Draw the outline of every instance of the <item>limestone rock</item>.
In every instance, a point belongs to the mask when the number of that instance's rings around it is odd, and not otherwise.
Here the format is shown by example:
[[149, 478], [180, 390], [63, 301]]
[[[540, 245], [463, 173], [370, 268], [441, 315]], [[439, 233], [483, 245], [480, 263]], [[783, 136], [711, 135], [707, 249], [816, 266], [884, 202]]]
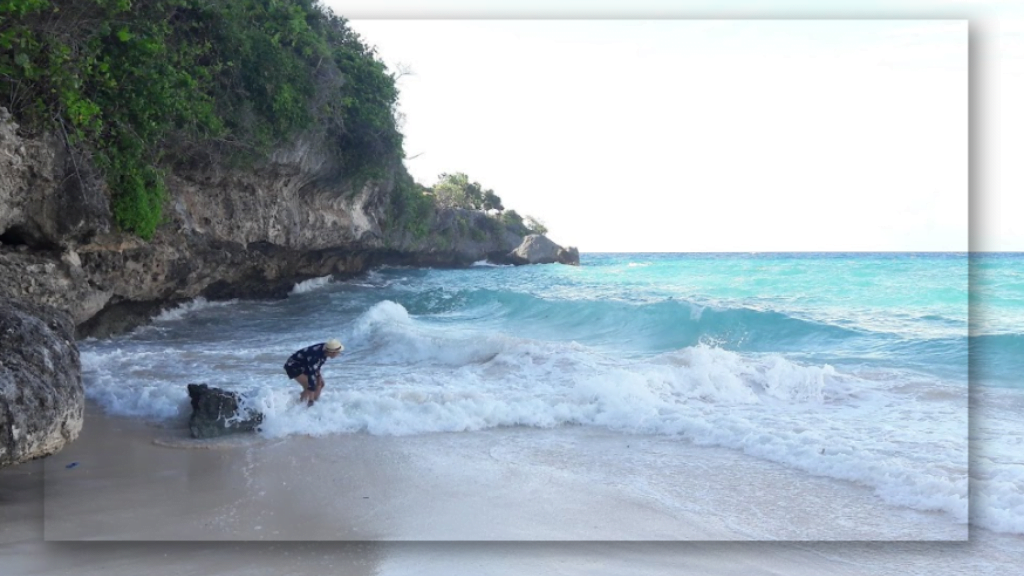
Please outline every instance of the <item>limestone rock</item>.
[[381, 254], [377, 259], [382, 264], [435, 267], [465, 267], [482, 260], [493, 260], [493, 254], [507, 254], [522, 242], [523, 235], [501, 224], [499, 219], [482, 211], [459, 208], [441, 208], [429, 214], [425, 222], [426, 233], [421, 237], [399, 230], [391, 229], [386, 236], [385, 243], [392, 248], [393, 254]]
[[56, 453], [78, 437], [82, 427], [84, 411], [84, 390], [81, 382], [79, 353], [74, 341], [72, 320], [67, 314], [50, 307], [27, 303], [16, 299], [0, 298], [0, 467], [24, 462]]
[[580, 263], [579, 249], [572, 246], [560, 249], [556, 258], [559, 263], [578, 266]]
[[53, 249], [65, 244], [82, 241], [99, 230], [109, 230], [111, 222], [107, 193], [100, 171], [67, 146], [54, 134], [45, 134], [23, 139], [19, 133], [19, 127], [5, 109], [0, 108], [0, 235], [20, 250], [31, 248]]
[[507, 255], [508, 262], [516, 265], [561, 263], [571, 265], [579, 265], [579, 252], [575, 247], [563, 248], [543, 235], [533, 234], [525, 237], [520, 245]]
[[193, 410], [189, 423], [191, 435], [195, 438], [208, 438], [221, 436], [235, 432], [248, 432], [255, 431], [263, 419], [263, 414], [240, 407], [240, 398], [236, 393], [202, 384], [188, 384], [187, 388]]
[[[169, 304], [202, 296], [209, 299], [284, 297], [298, 280], [329, 275], [345, 278], [381, 265], [464, 267], [486, 259], [508, 263], [547, 262], [548, 258], [531, 256], [514, 262], [510, 252], [523, 242], [523, 226], [508, 226], [496, 215], [458, 208], [432, 209], [412, 223], [394, 217], [396, 185], [404, 170], [400, 156], [384, 158], [385, 169], [377, 179], [354, 182], [329, 128], [317, 126], [276, 147], [265, 160], [245, 169], [218, 162], [217, 155], [182, 158], [167, 167], [165, 221], [148, 242], [118, 230], [108, 205], [111, 192], [90, 160], [54, 134], [21, 133], [13, 118], [0, 107], [0, 294], [69, 311], [81, 337], [104, 337], [147, 322], [152, 312]], [[579, 262], [571, 251], [556, 251], [554, 261]]]
[[88, 282], [81, 268], [75, 268], [70, 258], [57, 259], [47, 252], [10, 250], [5, 246], [0, 248], [0, 298], [13, 298], [53, 307], [69, 313], [74, 324], [79, 324], [94, 315], [108, 304], [112, 291], [98, 288], [95, 283]]

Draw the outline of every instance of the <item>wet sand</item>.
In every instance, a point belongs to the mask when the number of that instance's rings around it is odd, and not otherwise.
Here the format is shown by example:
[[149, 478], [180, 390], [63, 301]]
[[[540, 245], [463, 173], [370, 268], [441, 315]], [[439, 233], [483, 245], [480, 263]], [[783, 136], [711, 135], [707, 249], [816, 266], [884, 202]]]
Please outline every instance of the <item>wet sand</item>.
[[[82, 437], [56, 456], [0, 471], [0, 548], [5, 574], [76, 574], [133, 575], [159, 568], [160, 573], [287, 574], [642, 574], [960, 574], [1013, 573], [1024, 548], [1024, 539], [975, 530], [970, 542], [855, 542], [859, 522], [879, 521], [886, 507], [871, 511], [869, 490], [824, 479], [788, 477], [785, 469], [737, 455], [734, 462], [722, 461], [729, 451], [665, 443], [582, 429], [562, 432], [522, 429], [398, 438], [359, 435], [271, 440], [254, 438], [209, 442], [189, 441], [184, 432], [101, 415], [91, 406]], [[907, 537], [958, 535], [922, 513], [908, 513], [890, 522], [905, 525]], [[799, 535], [831, 532], [837, 542], [742, 542], [752, 537], [768, 540], [764, 530], [774, 530], [778, 539], [810, 540]], [[819, 507], [778, 521], [778, 512], [793, 508], [794, 499]], [[663, 462], [662, 475], [630, 469], [654, 458]], [[735, 473], [737, 464], [763, 478], [763, 483]], [[607, 455], [606, 465], [593, 469], [594, 453]], [[858, 509], [858, 518], [843, 517], [842, 508]], [[693, 499], [679, 500], [682, 489]], [[732, 493], [732, 505], [721, 496]]]
[[947, 516], [886, 505], [864, 486], [813, 476], [729, 450], [697, 446], [676, 439], [628, 435], [584, 426], [545, 430], [522, 427], [398, 437], [359, 434], [271, 439], [250, 435], [200, 441], [189, 439], [186, 429], [161, 427], [135, 420], [102, 415], [94, 405], [89, 407], [85, 430], [76, 442], [43, 462], [45, 539], [51, 541], [87, 540], [498, 541], [945, 540], [966, 540], [968, 528]]

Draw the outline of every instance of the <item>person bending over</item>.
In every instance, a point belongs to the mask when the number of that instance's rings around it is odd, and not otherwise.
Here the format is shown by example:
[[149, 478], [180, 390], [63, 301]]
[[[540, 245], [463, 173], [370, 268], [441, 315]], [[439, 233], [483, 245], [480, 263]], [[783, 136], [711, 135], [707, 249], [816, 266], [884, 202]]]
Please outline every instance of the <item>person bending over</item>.
[[288, 377], [295, 380], [302, 386], [303, 390], [300, 396], [300, 401], [306, 401], [310, 407], [319, 399], [324, 383], [320, 370], [327, 359], [339, 356], [344, 347], [337, 339], [331, 339], [325, 342], [312, 345], [297, 351], [289, 357], [284, 366]]

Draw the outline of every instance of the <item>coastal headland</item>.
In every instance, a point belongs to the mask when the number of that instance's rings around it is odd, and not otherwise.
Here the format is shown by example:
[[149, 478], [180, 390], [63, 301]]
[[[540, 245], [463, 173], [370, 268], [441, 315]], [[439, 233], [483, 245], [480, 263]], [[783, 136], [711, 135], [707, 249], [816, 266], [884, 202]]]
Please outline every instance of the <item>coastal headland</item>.
[[[393, 204], [398, 180], [409, 178], [398, 155], [391, 158], [382, 177], [356, 184], [345, 178], [340, 151], [315, 133], [302, 134], [275, 150], [255, 169], [234, 169], [214, 164], [168, 170], [165, 218], [150, 240], [119, 229], [111, 212], [109, 187], [52, 132], [23, 137], [8, 111], [0, 112], [0, 293], [0, 317], [11, 332], [5, 338], [2, 378], [1, 464], [12, 464], [51, 454], [76, 437], [81, 425], [83, 396], [74, 338], [109, 336], [143, 324], [164, 308], [201, 296], [210, 299], [284, 297], [297, 282], [318, 277], [350, 278], [382, 264], [460, 268], [484, 260], [507, 264], [554, 262], [578, 264], [579, 256], [522, 227], [509, 226], [485, 211], [454, 207], [429, 209], [416, 229], [396, 224]], [[70, 359], [55, 370], [41, 358], [25, 358], [15, 333], [49, 349], [47, 356]], [[39, 333], [28, 338], [22, 327], [31, 326]]]

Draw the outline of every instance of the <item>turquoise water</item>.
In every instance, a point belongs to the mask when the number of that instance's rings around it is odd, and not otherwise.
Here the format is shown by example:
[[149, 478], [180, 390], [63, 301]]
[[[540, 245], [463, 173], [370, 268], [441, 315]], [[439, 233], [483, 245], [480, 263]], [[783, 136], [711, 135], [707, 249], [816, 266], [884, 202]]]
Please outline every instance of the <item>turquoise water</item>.
[[979, 386], [1007, 387], [1024, 389], [1024, 378], [1022, 374], [1022, 359], [1024, 355], [1024, 254], [1017, 253], [972, 254], [970, 268], [970, 324], [971, 382]]
[[730, 351], [757, 353], [775, 352], [803, 361], [857, 367], [898, 367], [919, 370], [966, 384], [968, 361], [968, 262], [965, 254], [586, 254], [580, 268], [477, 268], [467, 271], [404, 271], [415, 279], [415, 289], [394, 298], [412, 314], [436, 317], [437, 321], [472, 318], [511, 328], [526, 336], [548, 340], [570, 340], [632, 356], [657, 354], [702, 343]]
[[[1018, 372], [1024, 322], [1024, 256], [925, 253], [665, 254], [582, 254], [580, 267], [556, 265], [513, 267], [479, 264], [459, 271], [386, 267], [345, 283], [323, 278], [300, 283], [287, 299], [275, 301], [194, 302], [162, 314], [151, 325], [112, 339], [81, 342], [86, 395], [112, 413], [180, 423], [190, 412], [184, 385], [195, 380], [241, 391], [266, 416], [260, 433], [273, 438], [293, 435], [469, 433], [487, 428], [587, 426], [728, 448], [812, 474], [866, 485], [891, 506], [938, 511], [952, 519], [1006, 532], [1024, 533], [1024, 503], [1018, 498], [1024, 470], [1017, 454], [1024, 437], [1019, 422], [1024, 392]], [[347, 350], [323, 368], [328, 387], [313, 409], [297, 403], [298, 387], [286, 379], [281, 366], [294, 349], [339, 337]], [[968, 446], [983, 444], [985, 456], [968, 473]], [[984, 408], [985, 418], [968, 423], [968, 401]]]

